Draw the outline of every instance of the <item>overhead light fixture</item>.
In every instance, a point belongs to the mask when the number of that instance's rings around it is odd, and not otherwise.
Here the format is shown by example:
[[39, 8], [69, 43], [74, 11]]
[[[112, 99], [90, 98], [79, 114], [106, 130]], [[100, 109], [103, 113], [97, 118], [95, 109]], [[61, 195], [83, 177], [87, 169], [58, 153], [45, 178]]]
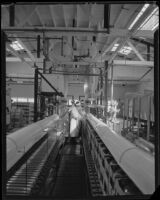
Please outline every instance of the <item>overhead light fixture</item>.
[[153, 28], [153, 31], [155, 26], [157, 27], [159, 24], [159, 8], [157, 8], [159, 7], [155, 8], [152, 12], [144, 21], [140, 26], [138, 29], [141, 30], [152, 30]]
[[17, 51], [22, 50], [24, 49], [21, 44], [17, 41], [13, 41], [15, 42], [11, 42], [13, 43], [9, 45], [13, 48], [13, 49]]
[[142, 8], [141, 10], [136, 17], [132, 23], [129, 27], [128, 29], [131, 30], [132, 28], [138, 20], [146, 10], [150, 5], [151, 4], [145, 4]]
[[114, 51], [118, 48], [119, 44], [114, 44], [113, 49], [112, 47], [111, 51]]
[[119, 53], [126, 55], [128, 55], [132, 50], [132, 48], [128, 46], [124, 46], [124, 47], [120, 49]]

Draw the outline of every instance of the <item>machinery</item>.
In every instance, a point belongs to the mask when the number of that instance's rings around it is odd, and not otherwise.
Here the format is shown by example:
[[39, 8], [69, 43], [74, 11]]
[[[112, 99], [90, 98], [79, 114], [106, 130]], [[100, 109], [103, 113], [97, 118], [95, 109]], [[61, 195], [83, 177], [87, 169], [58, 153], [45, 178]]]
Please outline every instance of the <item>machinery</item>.
[[73, 106], [60, 116], [54, 115], [17, 131], [7, 136], [7, 195], [16, 195], [36, 197], [40, 196], [61, 198], [62, 197], [74, 198], [79, 197], [83, 198], [90, 197], [95, 197], [109, 195], [130, 195], [149, 194], [153, 193], [155, 188], [154, 183], [154, 157], [142, 151], [124, 138], [108, 128], [106, 124], [99, 120], [91, 114], [87, 114]]

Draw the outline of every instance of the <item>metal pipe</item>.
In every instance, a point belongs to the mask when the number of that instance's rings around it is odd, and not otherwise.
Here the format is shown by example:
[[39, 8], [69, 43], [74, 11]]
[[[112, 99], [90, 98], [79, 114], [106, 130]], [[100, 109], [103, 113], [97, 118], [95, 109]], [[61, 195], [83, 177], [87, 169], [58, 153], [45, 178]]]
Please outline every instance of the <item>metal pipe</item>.
[[40, 43], [41, 45], [40, 41], [41, 39], [39, 34], [37, 37], [37, 58], [40, 58], [40, 51], [41, 53], [40, 47]]
[[[6, 74], [6, 40], [7, 38], [4, 32], [2, 30], [1, 33], [1, 101], [2, 99], [1, 106], [1, 111], [2, 133], [1, 138], [2, 136], [2, 160], [6, 161], [5, 160], [6, 156], [6, 82], [5, 78]], [[2, 189], [4, 192], [5, 195], [6, 193], [6, 181], [3, 177], [2, 182]], [[4, 162], [2, 166], [2, 173], [5, 174], [6, 172], [6, 162]]]
[[150, 61], [150, 45], [147, 45], [147, 61]]
[[112, 62], [111, 69], [111, 105], [113, 101], [113, 64]]
[[159, 79], [160, 75], [159, 64], [159, 29], [155, 31], [154, 36], [154, 101], [155, 119], [155, 158], [156, 162], [155, 169], [156, 178], [155, 181], [156, 187], [157, 189], [160, 184], [160, 155], [160, 142], [159, 144], [160, 138], [160, 134], [157, 133], [160, 133], [160, 128], [159, 124], [160, 120], [159, 115], [160, 117], [159, 109], [160, 111], [159, 102], [159, 93], [160, 89], [159, 87], [160, 83]]
[[104, 4], [104, 28], [107, 28], [107, 32], [109, 35], [110, 31], [110, 5], [108, 4]]
[[105, 61], [105, 74], [104, 72], [105, 78], [105, 82], [104, 93], [104, 97], [105, 111], [105, 119], [107, 123], [107, 118], [108, 104], [108, 96], [107, 98], [108, 92], [108, 70], [107, 72], [108, 68], [108, 61]]
[[[102, 69], [100, 69], [100, 87], [102, 90], [103, 86], [103, 82]], [[103, 92], [101, 90], [100, 99], [100, 104], [102, 105]]]
[[141, 115], [140, 117], [141, 111], [141, 97], [138, 97], [138, 138], [140, 134], [140, 119]]
[[151, 116], [151, 96], [148, 96], [148, 106], [147, 110], [148, 108], [147, 122], [147, 138], [146, 136], [147, 141], [149, 141], [150, 133], [150, 126], [151, 118], [150, 120]]
[[75, 34], [73, 33], [81, 33], [85, 35], [87, 33], [91, 33], [95, 35], [99, 33], [106, 34], [107, 34], [107, 30], [104, 29], [100, 30], [96, 30], [92, 28], [93, 29], [89, 28], [91, 29], [85, 28], [78, 28], [80, 29], [74, 28], [68, 28], [70, 29], [62, 28], [46, 27], [42, 27], [38, 26], [40, 27], [3, 27], [2, 30], [6, 32], [43, 32], [41, 33], [48, 32], [58, 32], [71, 33]]
[[38, 92], [38, 70], [36, 67], [35, 71], [34, 84], [34, 122], [36, 122], [38, 118], [37, 111], [38, 113], [38, 108], [37, 110], [38, 107], [37, 105], [38, 101], [37, 103], [38, 98], [37, 100], [38, 96], [37, 94]]
[[[86, 2], [84, 1], [80, 2], [82, 1], [78, 2], [65, 2], [67, 1], [58, 2], [54, 1], [56, 2], [38, 2], [38, 5], [63, 5], [61, 4], [66, 5], [72, 5], [77, 4], [75, 5], [79, 4], [78, 5], [82, 4], [86, 4]], [[103, 3], [108, 4], [123, 4], [127, 2], [124, 1], [97, 1], [96, 4], [98, 5], [105, 4]], [[37, 2], [16, 2], [16, 5], [37, 5]], [[142, 2], [140, 1], [129, 1], [130, 4], [142, 4]], [[147, 3], [152, 4], [153, 4], [153, 1], [147, 1]]]
[[10, 26], [14, 27], [15, 25], [15, 6], [13, 5], [12, 4], [9, 8], [9, 22]]
[[[25, 36], [18, 36], [16, 37], [12, 36], [8, 36], [8, 38], [13, 39], [19, 38], [22, 39], [33, 39], [37, 40], [37, 37]], [[47, 39], [51, 39], [49, 40], [53, 39], [57, 40], [56, 39], [58, 40], [62, 40], [62, 38], [51, 37], [47, 37]], [[41, 41], [43, 38], [40, 38]], [[38, 34], [38, 36], [39, 36], [39, 35]]]

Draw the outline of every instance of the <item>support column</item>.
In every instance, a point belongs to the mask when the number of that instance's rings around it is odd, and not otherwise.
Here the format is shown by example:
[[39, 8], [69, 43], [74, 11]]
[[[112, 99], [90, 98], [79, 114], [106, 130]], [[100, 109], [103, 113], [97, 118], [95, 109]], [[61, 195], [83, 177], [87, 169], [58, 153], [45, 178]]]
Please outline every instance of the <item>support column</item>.
[[151, 96], [148, 96], [148, 106], [147, 110], [148, 108], [147, 121], [147, 139], [146, 137], [147, 141], [149, 141], [150, 131], [150, 123], [151, 119], [150, 121], [151, 115]]
[[[103, 82], [102, 69], [100, 69], [100, 89], [104, 88], [103, 87]], [[100, 95], [100, 105], [102, 105], [103, 94], [103, 90]]]
[[[1, 135], [2, 139], [2, 160], [4, 161], [2, 167], [2, 173], [5, 174], [6, 174], [6, 161], [5, 163], [6, 155], [6, 36], [4, 32], [2, 30], [1, 32], [1, 101], [2, 99], [1, 106], [1, 113], [2, 131]], [[2, 190], [6, 195], [6, 180], [4, 177], [2, 180]]]
[[108, 61], [105, 61], [105, 79], [104, 94], [104, 99], [105, 113], [105, 119], [107, 123], [107, 117], [108, 103], [108, 96], [107, 98], [108, 94], [108, 87], [107, 89], [108, 85]]
[[148, 43], [147, 48], [147, 61], [150, 61], [150, 45]]
[[138, 138], [140, 135], [140, 121], [141, 115], [140, 117], [141, 111], [141, 97], [138, 97], [138, 107], [139, 105], [138, 110]]
[[113, 63], [112, 61], [111, 70], [111, 104], [112, 106], [113, 98]]
[[38, 104], [37, 106], [38, 102], [38, 68], [35, 69], [34, 84], [34, 122], [36, 122], [38, 118]]
[[38, 35], [37, 38], [37, 58], [40, 58], [40, 51], [41, 53], [40, 46], [40, 35]]
[[12, 4], [9, 8], [9, 22], [10, 26], [15, 26], [15, 6], [13, 5]]
[[155, 31], [154, 36], [154, 95], [154, 100], [155, 118], [155, 155], [156, 161], [155, 172], [156, 176], [155, 183], [155, 190], [160, 184], [160, 155], [160, 142], [159, 144], [160, 138], [160, 126], [159, 109], [160, 111], [159, 104], [160, 95], [159, 90], [160, 92], [159, 84], [160, 86], [159, 79], [160, 75], [159, 66], [159, 29]]

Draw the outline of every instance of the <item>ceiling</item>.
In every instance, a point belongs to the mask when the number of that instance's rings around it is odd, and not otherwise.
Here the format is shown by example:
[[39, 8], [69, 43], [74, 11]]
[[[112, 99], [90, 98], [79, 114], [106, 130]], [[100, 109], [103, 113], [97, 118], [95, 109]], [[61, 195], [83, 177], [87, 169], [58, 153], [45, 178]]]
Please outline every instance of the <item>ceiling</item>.
[[[16, 61], [17, 58], [27, 62], [33, 67], [35, 62], [38, 66], [39, 63], [43, 64], [43, 59], [46, 58], [46, 67], [59, 71], [64, 71], [61, 73], [68, 73], [72, 74], [74, 72], [78, 74], [99, 74], [99, 68], [104, 68], [104, 61], [107, 60], [111, 65], [112, 61], [117, 61], [115, 70], [120, 66], [129, 67], [129, 69], [136, 67], [144, 67], [138, 78], [142, 76], [146, 71], [146, 67], [153, 67], [153, 59], [154, 55], [153, 40], [154, 31], [150, 30], [139, 30], [138, 28], [142, 23], [152, 12], [156, 8], [156, 4], [151, 4], [136, 23], [131, 30], [128, 29], [130, 25], [144, 6], [144, 4], [111, 4], [107, 6], [103, 4], [94, 3], [72, 4], [34, 4], [16, 3], [18, 4], [5, 5], [1, 5], [1, 26], [8, 36], [7, 49], [6, 53], [8, 61]], [[23, 49], [19, 51], [16, 51], [9, 45], [16, 40], [22, 45]], [[124, 46], [131, 48], [131, 52], [127, 55], [119, 52]], [[37, 59], [37, 36], [40, 35], [40, 55]], [[123, 69], [123, 73], [119, 72], [120, 79], [128, 80], [127, 79]], [[10, 19], [11, 7], [14, 6], [14, 20]], [[79, 81], [83, 82], [86, 80], [85, 76], [79, 76]], [[118, 48], [114, 51], [111, 50], [117, 42], [119, 44]], [[128, 61], [129, 65], [123, 64], [119, 64], [119, 61]], [[137, 80], [135, 76], [133, 77], [129, 76], [129, 78]], [[75, 79], [75, 76], [69, 76], [70, 79]], [[137, 62], [136, 65], [133, 61]]]

